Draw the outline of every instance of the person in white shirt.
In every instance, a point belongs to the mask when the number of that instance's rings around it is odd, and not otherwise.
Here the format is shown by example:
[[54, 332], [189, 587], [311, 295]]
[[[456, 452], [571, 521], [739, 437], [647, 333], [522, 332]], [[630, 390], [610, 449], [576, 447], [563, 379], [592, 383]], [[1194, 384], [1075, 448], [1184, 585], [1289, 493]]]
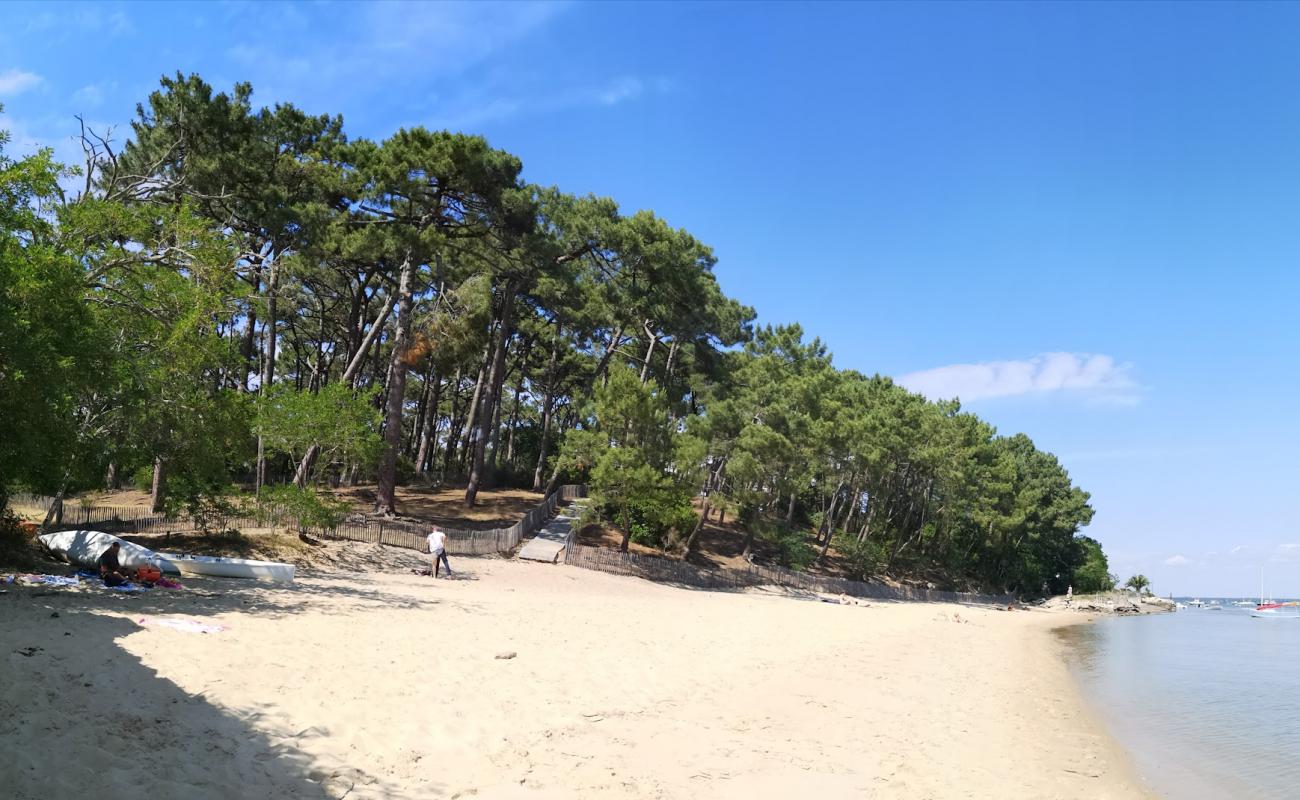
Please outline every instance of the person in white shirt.
[[427, 538], [430, 553], [433, 560], [433, 568], [430, 574], [435, 578], [439, 576], [439, 565], [444, 566], [449, 577], [452, 573], [445, 551], [446, 534], [435, 527]]

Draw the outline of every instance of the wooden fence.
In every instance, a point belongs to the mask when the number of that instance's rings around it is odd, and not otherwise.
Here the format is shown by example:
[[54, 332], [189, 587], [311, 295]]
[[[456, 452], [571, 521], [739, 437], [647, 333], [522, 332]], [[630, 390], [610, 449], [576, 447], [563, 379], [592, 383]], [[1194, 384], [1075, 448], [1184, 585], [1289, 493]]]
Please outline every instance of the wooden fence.
[[708, 569], [675, 559], [621, 552], [608, 548], [593, 547], [577, 544], [576, 532], [571, 533], [564, 552], [564, 563], [578, 567], [700, 589], [727, 591], [759, 586], [778, 586], [819, 593], [891, 601], [922, 601], [1005, 605], [1014, 601], [1011, 595], [995, 596], [935, 590], [906, 586], [893, 586], [804, 573], [778, 567], [753, 565], [743, 568], [726, 568]]
[[[549, 495], [514, 524], [506, 528], [486, 530], [468, 530], [441, 528], [447, 535], [446, 549], [450, 555], [480, 555], [509, 552], [553, 516], [559, 502], [586, 496], [586, 486], [563, 485]], [[199, 527], [195, 520], [157, 514], [139, 506], [89, 505], [65, 501], [59, 530], [95, 524], [120, 532], [194, 531]], [[427, 550], [427, 536], [434, 526], [427, 522], [402, 520], [369, 519], [345, 521], [331, 528], [312, 528], [310, 532], [323, 538], [376, 543], [422, 551]], [[249, 515], [224, 517], [211, 521], [211, 526], [218, 529], [271, 527], [277, 524], [298, 529], [297, 520], [278, 507], [258, 506]], [[51, 497], [17, 494], [10, 497], [11, 508], [47, 513], [53, 501]]]

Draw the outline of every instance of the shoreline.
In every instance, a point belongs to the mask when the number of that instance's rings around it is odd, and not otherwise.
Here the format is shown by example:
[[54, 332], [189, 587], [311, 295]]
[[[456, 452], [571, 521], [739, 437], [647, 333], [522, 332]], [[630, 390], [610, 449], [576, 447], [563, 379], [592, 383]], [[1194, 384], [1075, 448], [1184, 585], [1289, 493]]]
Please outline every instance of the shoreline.
[[[777, 592], [704, 593], [565, 567], [469, 558], [452, 560], [459, 579], [438, 582], [408, 574], [308, 572], [292, 587], [192, 579], [184, 592], [126, 598], [103, 593], [12, 591], [0, 597], [0, 638], [18, 649], [0, 655], [0, 745], [15, 756], [0, 768], [0, 782], [17, 797], [74, 795], [95, 789], [116, 797], [137, 790], [143, 775], [162, 795], [329, 797], [747, 797], [807, 795], [894, 798], [964, 797], [1149, 798], [1125, 753], [1087, 704], [1051, 629], [1086, 621], [1073, 615], [927, 603], [872, 603], [866, 607], [801, 601]], [[225, 628], [205, 635], [139, 623], [178, 616]]]

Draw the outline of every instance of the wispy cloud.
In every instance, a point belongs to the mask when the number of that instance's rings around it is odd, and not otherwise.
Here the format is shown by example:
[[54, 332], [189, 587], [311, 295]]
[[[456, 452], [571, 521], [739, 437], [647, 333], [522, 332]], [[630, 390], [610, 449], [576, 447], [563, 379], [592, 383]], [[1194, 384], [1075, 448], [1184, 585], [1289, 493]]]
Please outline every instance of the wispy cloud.
[[15, 68], [0, 72], [0, 96], [13, 96], [39, 86], [43, 81], [42, 77], [34, 73]]
[[441, 103], [445, 110], [427, 119], [427, 125], [443, 128], [464, 128], [523, 115], [552, 113], [580, 108], [611, 107], [637, 98], [650, 91], [656, 92], [665, 91], [669, 88], [665, 81], [657, 80], [646, 81], [638, 78], [625, 76], [614, 79], [605, 83], [531, 94], [493, 96], [491, 90], [483, 90], [447, 99]]
[[117, 83], [113, 81], [89, 84], [82, 87], [74, 92], [71, 97], [72, 103], [82, 109], [87, 108], [96, 108], [102, 105], [107, 95], [117, 90]]
[[114, 36], [124, 35], [134, 32], [134, 26], [126, 13], [121, 10], [110, 10], [94, 5], [69, 5], [61, 7], [47, 5], [48, 10], [29, 18], [25, 27], [26, 33], [35, 33], [61, 39], [73, 32], [92, 32]]
[[1180, 554], [1176, 554], [1165, 559], [1163, 563], [1168, 566], [1173, 566], [1177, 567], [1182, 566], [1186, 566], [1193, 563], [1192, 560]]
[[965, 402], [994, 398], [1051, 393], [1070, 393], [1084, 397], [1092, 402], [1120, 405], [1133, 405], [1139, 402], [1138, 386], [1131, 377], [1132, 365], [1118, 362], [1109, 355], [1056, 352], [1017, 361], [999, 361], [952, 365], [906, 374], [899, 378], [899, 384], [933, 399], [959, 399]]

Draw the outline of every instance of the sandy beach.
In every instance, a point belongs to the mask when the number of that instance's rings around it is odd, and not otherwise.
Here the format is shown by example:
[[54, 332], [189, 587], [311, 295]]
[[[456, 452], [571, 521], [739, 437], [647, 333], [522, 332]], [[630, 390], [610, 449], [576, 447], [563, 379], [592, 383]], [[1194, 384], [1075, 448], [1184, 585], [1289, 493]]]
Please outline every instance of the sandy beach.
[[[230, 580], [186, 580], [186, 590], [135, 596], [11, 587], [0, 598], [0, 792], [13, 798], [100, 797], [517, 798], [548, 797], [711, 798], [863, 797], [868, 798], [1146, 798], [1125, 757], [1082, 703], [1049, 630], [1073, 616], [929, 604], [836, 605], [757, 592], [729, 594], [692, 591], [570, 568], [488, 559], [457, 559], [457, 579], [440, 581], [397, 571], [355, 574], [305, 571], [296, 583], [282, 588]], [[177, 617], [225, 628], [199, 634], [147, 623]]]

